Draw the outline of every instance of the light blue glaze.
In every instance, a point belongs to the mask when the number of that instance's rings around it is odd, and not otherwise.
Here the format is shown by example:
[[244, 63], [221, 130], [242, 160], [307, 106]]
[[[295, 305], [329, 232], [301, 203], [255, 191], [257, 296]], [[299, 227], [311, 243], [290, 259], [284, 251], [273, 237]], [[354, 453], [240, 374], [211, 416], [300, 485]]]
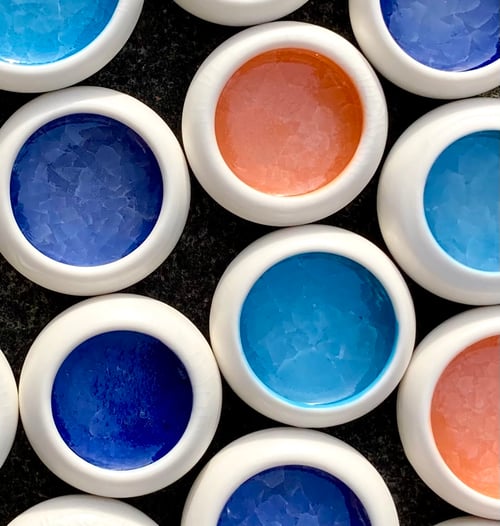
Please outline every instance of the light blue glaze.
[[105, 29], [115, 11], [119, 0], [0, 0], [0, 61], [17, 64], [34, 65], [53, 63], [79, 52], [93, 41]]
[[500, 272], [500, 131], [485, 131], [468, 135], [454, 142], [443, 151], [434, 163], [428, 175], [424, 190], [424, 203], [425, 215], [430, 231], [442, 249], [458, 262], [474, 269], [491, 272]]
[[192, 410], [193, 396], [192, 387], [186, 369], [175, 353], [157, 339], [145, 334], [129, 331], [113, 331], [96, 336], [82, 343], [69, 354], [59, 369], [52, 388], [52, 410], [55, 424], [64, 441], [79, 456], [95, 466], [116, 470], [128, 470], [148, 465], [164, 456], [178, 443], [188, 424]]
[[298, 405], [324, 405], [347, 402], [360, 395], [376, 381], [391, 359], [398, 333], [398, 325], [392, 303], [385, 289], [375, 276], [359, 264], [342, 256], [328, 253], [307, 253], [288, 258], [276, 264], [265, 272], [252, 287], [243, 305], [240, 320], [240, 331], [242, 351], [252, 371], [262, 383], [276, 395]]
[[384, 20], [394, 39], [405, 52], [420, 63], [443, 71], [464, 71], [480, 68], [500, 58], [500, 0], [380, 0]]
[[272, 468], [255, 475], [243, 483], [232, 495], [222, 510], [217, 526], [370, 526], [371, 522], [363, 505], [355, 493], [341, 481], [330, 474], [318, 469], [306, 466], [289, 465]]
[[158, 163], [151, 149], [137, 133], [122, 123], [104, 116], [89, 114], [72, 114], [47, 123], [33, 134], [25, 143], [18, 154], [13, 167], [10, 186], [12, 209], [19, 227], [29, 242], [42, 253], [59, 262], [79, 266], [94, 266], [113, 262], [131, 253], [148, 237], [155, 225], [161, 209], [163, 196], [163, 179]]

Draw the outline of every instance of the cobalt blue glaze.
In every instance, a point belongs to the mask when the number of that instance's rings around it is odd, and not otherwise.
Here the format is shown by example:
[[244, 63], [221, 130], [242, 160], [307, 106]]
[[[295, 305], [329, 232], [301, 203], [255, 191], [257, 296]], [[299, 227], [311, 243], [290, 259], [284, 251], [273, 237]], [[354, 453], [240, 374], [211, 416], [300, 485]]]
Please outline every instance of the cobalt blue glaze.
[[240, 318], [240, 334], [243, 353], [252, 371], [262, 383], [276, 395], [294, 404], [305, 406], [342, 403], [360, 395], [374, 383], [390, 362], [398, 335], [398, 325], [392, 302], [379, 280], [364, 267], [349, 258], [329, 253], [305, 253], [287, 258], [268, 269], [251, 288], [243, 305]]
[[423, 64], [443, 71], [465, 71], [482, 67], [500, 58], [500, 1], [493, 0], [380, 0], [384, 20], [392, 36], [402, 49], [413, 58]]
[[0, 61], [17, 64], [36, 65], [53, 63], [73, 55], [89, 45], [106, 27], [115, 11], [119, 0], [29, 0], [0, 0]]
[[151, 149], [137, 133], [124, 124], [109, 117], [91, 114], [73, 114], [50, 121], [30, 136], [19, 151], [12, 170], [10, 189], [12, 209], [19, 227], [29, 242], [42, 253], [59, 262], [79, 266], [96, 266], [116, 261], [132, 252], [148, 237], [156, 223], [161, 209], [163, 194], [163, 182], [159, 165]]
[[59, 369], [52, 388], [52, 410], [55, 424], [64, 441], [79, 456], [95, 466], [116, 470], [128, 470], [149, 465], [167, 454], [180, 440], [188, 424], [192, 410], [193, 398], [192, 386], [185, 367], [175, 353], [154, 337], [133, 331], [114, 331], [95, 336], [83, 342], [68, 355]]
[[291, 465], [272, 468], [257, 474], [246, 481], [233, 493], [225, 505], [216, 526], [370, 526], [371, 522], [363, 505], [355, 493], [344, 483], [332, 475], [321, 470], [306, 466]]
[[442, 249], [458, 262], [474, 269], [491, 272], [500, 272], [500, 131], [484, 131], [465, 136], [454, 142], [441, 153], [434, 163], [428, 175], [424, 190], [424, 207], [426, 220], [433, 236]]

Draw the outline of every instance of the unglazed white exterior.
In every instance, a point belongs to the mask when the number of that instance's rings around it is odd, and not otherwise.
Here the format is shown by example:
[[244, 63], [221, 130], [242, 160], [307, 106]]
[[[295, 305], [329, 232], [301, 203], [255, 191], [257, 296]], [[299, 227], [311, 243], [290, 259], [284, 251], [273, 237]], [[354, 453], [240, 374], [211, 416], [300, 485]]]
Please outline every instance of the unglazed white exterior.
[[143, 5], [143, 0], [118, 0], [117, 6], [109, 22], [98, 36], [84, 48], [70, 56], [52, 63], [44, 64], [19, 64], [0, 61], [0, 89], [18, 92], [45, 92], [67, 87], [83, 80], [95, 73], [106, 65], [123, 47], [132, 33], [141, 13]]
[[336, 477], [346, 484], [359, 498], [366, 510], [371, 526], [398, 526], [399, 522], [396, 509], [391, 495], [381, 476], [371, 464], [355, 449], [343, 442], [324, 433], [312, 430], [283, 428], [275, 428], [256, 432], [245, 436], [231, 443], [212, 458], [198, 476], [187, 498], [180, 526], [217, 526], [220, 515], [229, 498], [240, 485], [253, 476], [270, 468], [288, 465], [301, 465], [320, 469]]
[[48, 500], [34, 506], [24, 512], [8, 524], [8, 526], [128, 526], [159, 526], [154, 521], [138, 510], [130, 505], [116, 500], [87, 495], [69, 495]]
[[18, 394], [16, 382], [8, 361], [0, 349], [0, 468], [2, 467], [11, 449], [16, 433], [18, 421]]
[[424, 206], [424, 190], [428, 174], [437, 157], [451, 144], [466, 135], [485, 130], [500, 130], [500, 100], [492, 98], [477, 98], [446, 104], [426, 114], [410, 126], [395, 143], [387, 158], [383, 167], [378, 189], [377, 208], [379, 224], [385, 241], [393, 257], [407, 274], [424, 288], [446, 299], [470, 305], [486, 305], [500, 303], [500, 272], [487, 272], [468, 267], [449, 256], [435, 239], [426, 221]]
[[[187, 164], [182, 150], [174, 134], [163, 120], [151, 109], [133, 97], [113, 90], [99, 87], [74, 87], [40, 96], [19, 109], [0, 129], [0, 225], [0, 251], [7, 261], [22, 274], [39, 285], [58, 292], [75, 295], [95, 295], [117, 291], [141, 280], [159, 266], [174, 248], [183, 230], [189, 209], [190, 195], [190, 185]], [[131, 128], [143, 138], [156, 157], [162, 174], [164, 195], [162, 206], [157, 221], [148, 237], [134, 251], [117, 261], [92, 267], [75, 266], [56, 261], [38, 251], [26, 238], [20, 229], [13, 214], [10, 196], [10, 183], [12, 168], [19, 151], [27, 139], [44, 124], [60, 117], [76, 113], [92, 113], [112, 118]]]
[[[49, 469], [66, 482], [85, 492], [108, 497], [132, 497], [154, 492], [176, 481], [191, 469], [201, 457], [213, 438], [220, 416], [222, 392], [219, 371], [210, 347], [204, 337], [188, 319], [170, 306], [153, 299], [129, 294], [114, 294], [84, 301], [66, 310], [46, 326], [35, 340], [27, 355], [20, 378], [19, 393], [21, 419], [28, 438], [34, 450]], [[166, 455], [149, 465], [139, 468], [122, 471], [101, 468], [89, 463], [72, 451], [59, 434], [52, 415], [51, 396], [54, 379], [62, 363], [75, 347], [84, 341], [99, 334], [118, 330], [129, 330], [145, 333], [158, 339], [175, 352], [186, 368], [193, 390], [193, 406], [188, 426], [179, 441]]]
[[[384, 94], [374, 71], [358, 50], [344, 38], [324, 28], [301, 22], [275, 22], [244, 30], [226, 41], [212, 52], [198, 70], [188, 90], [183, 110], [182, 127], [183, 140], [187, 158], [196, 177], [207, 192], [222, 206], [240, 217], [258, 223], [276, 226], [292, 226], [316, 221], [334, 213], [348, 204], [363, 190], [375, 172], [383, 154], [387, 136], [388, 117]], [[229, 78], [247, 61], [262, 53], [281, 48], [299, 48], [315, 51], [330, 59], [341, 67], [352, 80], [358, 91], [363, 109], [363, 132], [356, 152], [344, 171], [328, 184], [312, 192], [295, 196], [277, 196], [258, 191], [240, 180], [227, 165], [218, 147], [215, 131], [215, 112], [220, 95]]]
[[445, 71], [436, 69], [420, 63], [405, 52], [394, 39], [386, 25], [383, 16], [379, 0], [349, 0], [349, 12], [352, 28], [359, 45], [364, 53], [376, 69], [392, 82], [405, 90], [422, 96], [441, 99], [455, 99], [473, 96], [492, 89], [500, 84], [500, 60], [479, 68], [467, 71]]
[[180, 6], [192, 14], [207, 21], [223, 25], [232, 26], [242, 26], [258, 24], [271, 21], [287, 15], [294, 11], [306, 3], [308, 0], [173, 0]]
[[397, 402], [397, 417], [400, 436], [406, 455], [418, 474], [429, 487], [442, 498], [463, 511], [486, 518], [500, 520], [500, 500], [482, 494], [466, 485], [452, 472], [443, 459], [436, 445], [430, 423], [432, 399], [436, 385], [441, 375], [452, 360], [469, 346], [485, 338], [500, 334], [500, 305], [473, 309], [460, 314], [444, 322], [426, 336], [418, 346], [400, 386]]
[[470, 517], [461, 517], [449, 520], [435, 525], [436, 526], [500, 526], [500, 521], [493, 521], [476, 517], [468, 516]]
[[[257, 240], [240, 253], [227, 268], [218, 285], [213, 298], [210, 316], [210, 334], [212, 346], [222, 373], [236, 394], [257, 411], [279, 422], [300, 427], [326, 427], [340, 424], [356, 419], [378, 406], [396, 387], [408, 366], [414, 346], [415, 332], [415, 315], [411, 296], [401, 275], [390, 259], [376, 246], [361, 236], [339, 228], [321, 225], [309, 225], [276, 231]], [[240, 317], [242, 306], [250, 290], [263, 273], [275, 264], [288, 257], [307, 252], [323, 252], [336, 254], [352, 259], [366, 268], [381, 282], [392, 302], [398, 325], [398, 337], [388, 366], [365, 392], [351, 401], [346, 401], [328, 406], [316, 406], [306, 407], [289, 402], [275, 394], [260, 381], [251, 369], [243, 352], [240, 334]]]

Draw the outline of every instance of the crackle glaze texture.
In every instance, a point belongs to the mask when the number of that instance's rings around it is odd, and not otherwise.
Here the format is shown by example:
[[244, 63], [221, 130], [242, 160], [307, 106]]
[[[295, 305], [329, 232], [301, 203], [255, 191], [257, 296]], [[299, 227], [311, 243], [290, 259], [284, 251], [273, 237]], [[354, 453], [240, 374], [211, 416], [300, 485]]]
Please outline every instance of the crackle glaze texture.
[[471, 488], [485, 495], [500, 499], [500, 336], [494, 336], [482, 340], [464, 350], [448, 365], [439, 380], [434, 393], [431, 409], [432, 430], [436, 444], [445, 462], [455, 475]]
[[500, 131], [485, 131], [468, 135], [454, 142], [441, 153], [434, 163], [429, 173], [424, 190], [424, 204], [426, 220], [431, 231], [438, 244], [456, 261], [474, 269], [492, 272], [500, 272]]
[[132, 252], [148, 237], [156, 223], [161, 209], [163, 194], [163, 181], [158, 163], [151, 149], [137, 133], [125, 125], [111, 118], [92, 114], [72, 114], [47, 123], [29, 137], [18, 153], [12, 171], [10, 188], [13, 213], [22, 233], [36, 249], [56, 261], [76, 266], [96, 266], [116, 261]]
[[0, 61], [18, 64], [35, 65], [52, 63], [73, 55], [87, 46], [102, 32], [115, 12], [119, 0], [30, 0], [0, 0]]
[[421, 63], [436, 69], [447, 71], [465, 71], [479, 68], [499, 59], [500, 55], [500, 3], [496, 0], [448, 0], [444, 1], [428, 0], [380, 0], [384, 20], [393, 38], [406, 53]]
[[314, 191], [333, 181], [346, 167], [355, 153], [360, 140], [363, 124], [363, 111], [359, 95], [353, 82], [339, 66], [320, 54], [304, 49], [284, 48], [263, 53], [243, 64], [231, 77], [220, 95], [215, 116], [216, 137], [220, 151], [226, 163], [236, 176], [248, 185], [262, 192], [275, 195], [299, 195]]
[[55, 424], [64, 441], [79, 456], [95, 466], [116, 470], [126, 470], [143, 467], [152, 463], [167, 454], [180, 440], [188, 424], [192, 410], [193, 398], [192, 386], [185, 367], [175, 353], [158, 340], [148, 335], [131, 331], [114, 331], [95, 336], [83, 342], [68, 355], [57, 373], [52, 390], [52, 410]]
[[345, 257], [328, 253], [306, 253], [287, 258], [268, 269], [252, 287], [243, 305], [240, 320], [240, 331], [242, 350], [251, 369], [264, 385], [277, 395], [297, 405], [324, 405], [346, 401], [361, 394], [374, 383], [390, 361], [398, 333], [398, 325], [392, 303], [385, 289], [375, 276], [359, 264]]
[[218, 526], [370, 526], [371, 522], [362, 503], [353, 491], [341, 481], [328, 473], [312, 467], [291, 465], [272, 468], [257, 474], [246, 481], [235, 491], [226, 504], [220, 516]]

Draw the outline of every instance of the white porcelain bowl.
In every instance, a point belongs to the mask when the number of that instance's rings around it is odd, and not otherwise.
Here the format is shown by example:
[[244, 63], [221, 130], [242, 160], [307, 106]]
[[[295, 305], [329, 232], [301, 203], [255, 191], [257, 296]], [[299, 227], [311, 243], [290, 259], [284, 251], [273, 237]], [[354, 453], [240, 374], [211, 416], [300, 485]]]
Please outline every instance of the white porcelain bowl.
[[[190, 195], [190, 185], [187, 165], [179, 143], [168, 126], [153, 110], [132, 97], [109, 89], [97, 87], [76, 87], [40, 96], [19, 109], [0, 129], [0, 156], [3, 160], [0, 169], [0, 251], [10, 264], [25, 276], [39, 285], [65, 294], [82, 295], [94, 295], [117, 291], [139, 281], [159, 266], [174, 248], [182, 232], [188, 214]], [[21, 150], [31, 136], [44, 125], [63, 117], [80, 114], [89, 114], [112, 119], [134, 131], [147, 145], [158, 163], [163, 191], [163, 200], [154, 224], [148, 235], [138, 246], [123, 257], [90, 266], [61, 262], [44, 253], [27, 239], [13, 212], [11, 189], [13, 168]], [[68, 174], [68, 180], [84, 175], [73, 176], [73, 166], [59, 168], [59, 173]], [[86, 247], [80, 243], [78, 250], [83, 261]], [[95, 200], [100, 211], [105, 207], [103, 197], [102, 201]], [[94, 217], [90, 212], [90, 218], [84, 219], [89, 229]], [[98, 235], [113, 237], [105, 228]], [[106, 167], [98, 162], [98, 170]], [[50, 169], [49, 160], [44, 160]]]
[[[324, 28], [310, 24], [295, 22], [275, 22], [247, 29], [230, 38], [212, 52], [199, 68], [187, 92], [183, 112], [182, 127], [183, 141], [188, 160], [197, 178], [206, 191], [221, 205], [238, 216], [257, 223], [278, 226], [289, 226], [312, 222], [332, 214], [345, 206], [355, 198], [368, 183], [376, 170], [384, 150], [387, 134], [387, 109], [383, 92], [376, 75], [366, 60], [355, 47], [342, 37]], [[349, 77], [357, 92], [362, 110], [363, 123], [358, 144], [349, 162], [334, 179], [312, 191], [295, 195], [280, 195], [259, 190], [239, 178], [228, 165], [220, 150], [215, 129], [216, 110], [222, 91], [235, 72], [250, 60], [265, 53], [281, 49], [297, 49], [319, 54], [334, 63]], [[291, 138], [301, 137], [300, 130], [289, 134]], [[266, 160], [261, 163], [262, 167], [270, 166], [270, 161]], [[335, 123], [335, 115], [330, 115], [331, 122]]]
[[[451, 301], [474, 305], [496, 304], [500, 302], [500, 270], [475, 268], [451, 255], [437, 240], [427, 221], [424, 194], [430, 171], [438, 158], [452, 143], [472, 134], [487, 131], [500, 134], [500, 100], [491, 98], [478, 98], [446, 104], [426, 114], [409, 127], [395, 143], [384, 164], [379, 184], [377, 208], [379, 224], [385, 241], [393, 257], [407, 274], [420, 285], [435, 294]], [[480, 216], [470, 212], [469, 217], [457, 209], [457, 221], [471, 221], [471, 231], [477, 234], [461, 234], [460, 242], [470, 241], [492, 224], [481, 223]], [[476, 197], [477, 202], [473, 202], [474, 210], [480, 209], [483, 203]], [[459, 186], [453, 184], [445, 196]], [[496, 191], [491, 196], [494, 202]], [[493, 218], [493, 229], [497, 224]], [[490, 174], [495, 177], [494, 171]]]
[[[500, 305], [473, 309], [457, 315], [443, 323], [426, 336], [418, 346], [400, 386], [397, 404], [397, 415], [399, 432], [406, 455], [418, 474], [428, 486], [442, 498], [463, 511], [486, 518], [500, 520], [500, 499], [486, 494], [470, 486], [460, 478], [444, 459], [438, 447], [431, 422], [431, 411], [434, 393], [439, 379], [452, 360], [472, 345], [484, 339], [500, 335]], [[465, 376], [460, 382], [466, 391], [470, 383]], [[460, 434], [466, 433], [462, 424]]]
[[461, 517], [442, 522], [434, 526], [498, 526], [500, 523], [499, 521], [492, 521], [485, 519], [469, 516], [471, 517]]
[[395, 506], [390, 493], [381, 476], [371, 464], [357, 451], [345, 443], [324, 433], [305, 429], [275, 428], [249, 434], [229, 444], [209, 461], [196, 480], [188, 496], [184, 509], [181, 526], [216, 526], [228, 500], [239, 487], [249, 479], [264, 471], [285, 466], [295, 466], [316, 469], [334, 477], [348, 487], [361, 503], [372, 526], [398, 526], [399, 522]]
[[0, 426], [1, 430], [0, 437], [0, 468], [2, 467], [11, 449], [16, 433], [18, 421], [18, 393], [15, 379], [9, 364], [1, 350], [0, 353]]
[[[413, 351], [415, 332], [415, 315], [410, 294], [402, 277], [390, 259], [369, 241], [351, 232], [330, 226], [309, 225], [280, 230], [267, 235], [254, 242], [236, 257], [223, 274], [213, 297], [210, 316], [210, 333], [212, 346], [222, 373], [232, 388], [248, 405], [276, 421], [300, 427], [325, 427], [344, 423], [364, 415], [382, 402], [396, 387], [405, 371]], [[375, 327], [394, 325], [394, 333], [386, 337], [379, 334], [383, 349], [367, 358], [370, 367], [380, 366], [372, 373], [373, 378], [360, 390], [337, 391], [344, 374], [350, 378], [350, 365], [363, 367], [363, 355], [372, 353], [372, 345], [362, 351], [360, 341], [351, 339], [350, 333], [340, 336], [345, 324], [356, 322], [369, 319], [371, 325], [356, 326], [351, 331], [358, 331], [363, 342], [367, 341]], [[292, 264], [291, 270], [276, 270], [268, 283], [277, 285], [277, 289], [261, 300], [269, 307], [262, 319], [257, 317], [262, 292], [258, 283], [268, 271], [295, 258], [304, 258], [297, 268]], [[304, 361], [296, 363], [289, 349], [295, 345], [294, 335], [298, 337], [297, 358], [303, 355]], [[353, 304], [345, 296], [361, 294], [366, 294], [367, 301]], [[268, 358], [273, 350], [283, 347], [287, 352], [275, 358]], [[300, 291], [297, 295], [287, 294], [287, 289]], [[381, 313], [377, 310], [380, 305], [388, 308]], [[346, 367], [343, 373], [336, 372], [339, 367]], [[249, 302], [253, 291], [259, 291]], [[360, 292], [358, 279], [363, 282]]]
[[48, 524], [55, 526], [60, 526], [72, 524], [85, 524], [85, 526], [159, 526], [154, 521], [138, 510], [130, 505], [119, 501], [87, 495], [69, 495], [51, 499], [40, 503], [27, 510], [10, 522], [8, 526], [44, 526]]
[[[154, 492], [176, 481], [194, 466], [211, 442], [218, 424], [221, 407], [221, 385], [219, 371], [208, 343], [192, 323], [175, 309], [156, 300], [135, 295], [117, 294], [86, 300], [66, 310], [47, 325], [37, 337], [27, 355], [20, 378], [20, 412], [26, 434], [34, 450], [49, 469], [66, 482], [83, 491], [107, 497], [131, 497]], [[87, 342], [113, 334], [127, 332], [121, 344], [100, 340], [94, 350]], [[143, 341], [145, 336], [161, 346], [161, 359]], [[130, 333], [141, 335], [139, 342], [122, 352]], [[88, 352], [95, 352], [95, 362], [86, 363]], [[176, 438], [163, 447], [173, 428]], [[170, 390], [170, 384], [182, 382], [182, 389]], [[71, 413], [71, 398], [79, 408], [78, 413]], [[68, 357], [76, 357], [75, 361], [67, 368]], [[140, 408], [134, 405], [140, 399]]]
[[207, 21], [219, 24], [231, 26], [242, 26], [258, 24], [271, 21], [289, 14], [305, 4], [308, 0], [244, 0], [243, 2], [240, 0], [174, 0], [177, 4], [192, 14]]
[[[393, 83], [410, 92], [427, 97], [443, 99], [454, 99], [474, 96], [494, 88], [499, 85], [500, 73], [500, 62], [498, 58], [489, 64], [463, 71], [449, 71], [430, 66], [414, 58], [398, 44], [385, 23], [380, 0], [349, 0], [349, 12], [352, 28], [356, 38], [363, 52], [378, 71]], [[448, 43], [441, 41], [436, 47], [436, 52], [446, 48], [446, 44], [457, 49], [461, 44], [452, 40]], [[432, 33], [433, 29], [430, 25], [423, 22], [421, 27], [422, 33], [428, 32]], [[409, 36], [409, 40], [414, 42], [418, 40], [418, 34]], [[439, 10], [433, 6], [432, 10], [439, 16]], [[433, 56], [432, 50], [429, 50], [429, 56]], [[421, 10], [426, 8], [421, 4]]]
[[[117, 0], [116, 5], [109, 19], [98, 34], [89, 43], [81, 48], [79, 43], [72, 54], [46, 62], [20, 61], [14, 59], [2, 60], [0, 55], [0, 89], [18, 92], [43, 92], [63, 88], [77, 83], [94, 74], [114, 58], [125, 44], [132, 33], [139, 18], [143, 5], [143, 0]], [[17, 17], [24, 22], [14, 24], [10, 31], [21, 34], [26, 29], [24, 25], [30, 14], [36, 27], [48, 26], [44, 22], [43, 16], [50, 16], [45, 13], [35, 4], [26, 4]], [[52, 34], [45, 39], [44, 50], [34, 50], [41, 53], [53, 48], [55, 40]], [[60, 34], [68, 29], [64, 27], [67, 20], [60, 19]], [[74, 20], [83, 15], [73, 14]], [[57, 55], [55, 48], [53, 52]]]

